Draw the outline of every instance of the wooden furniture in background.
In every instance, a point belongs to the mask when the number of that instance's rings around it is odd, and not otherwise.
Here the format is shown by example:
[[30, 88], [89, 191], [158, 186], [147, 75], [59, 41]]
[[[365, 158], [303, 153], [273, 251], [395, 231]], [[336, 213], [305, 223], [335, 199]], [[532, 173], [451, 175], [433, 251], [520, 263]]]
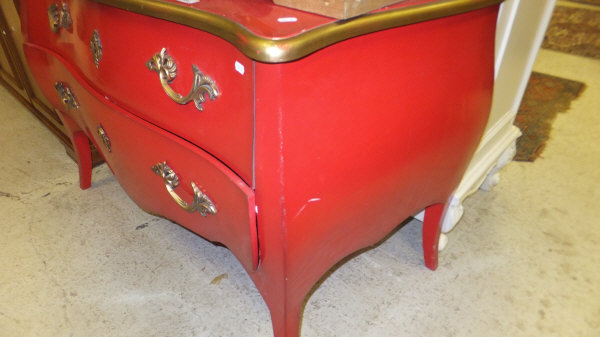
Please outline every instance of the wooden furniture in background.
[[[37, 117], [59, 140], [64, 146], [69, 156], [74, 157], [73, 147], [57, 114], [54, 109], [44, 96], [34, 80], [25, 60], [22, 44], [23, 40], [19, 16], [20, 0], [0, 0], [0, 49], [0, 83]], [[94, 146], [92, 150], [92, 161], [94, 165], [104, 162]]]
[[500, 11], [496, 36], [494, 98], [487, 126], [481, 141], [461, 182], [451, 197], [448, 207], [443, 220], [442, 230], [445, 234], [454, 228], [463, 215], [463, 201], [479, 189], [489, 190], [499, 182], [500, 176], [499, 171], [514, 158], [517, 137], [521, 135], [520, 131], [513, 123], [523, 96], [538, 52], [551, 17], [556, 0], [541, 0], [537, 1], [517, 0], [508, 0], [503, 3]]

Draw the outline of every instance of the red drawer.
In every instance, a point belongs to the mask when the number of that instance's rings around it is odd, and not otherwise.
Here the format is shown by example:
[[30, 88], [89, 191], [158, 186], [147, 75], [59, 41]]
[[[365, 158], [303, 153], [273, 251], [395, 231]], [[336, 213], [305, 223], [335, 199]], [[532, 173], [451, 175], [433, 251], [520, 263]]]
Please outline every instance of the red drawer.
[[[223, 164], [196, 146], [146, 122], [111, 103], [106, 98], [99, 95], [78, 76], [65, 60], [45, 49], [26, 43], [25, 48], [26, 55], [38, 82], [48, 97], [61, 111], [65, 111], [60, 100], [56, 99], [55, 83], [62, 83], [65, 88], [69, 88], [80, 107], [69, 109], [68, 114], [76, 119], [104, 156], [116, 177], [131, 198], [143, 209], [151, 213], [161, 215], [182, 225], [209, 240], [224, 243], [248, 270], [255, 269], [258, 263], [258, 250], [254, 191]], [[165, 179], [159, 174], [161, 163], [172, 169], [171, 182], [176, 174], [180, 184], [167, 189], [168, 175]], [[186, 207], [196, 205], [198, 210], [184, 210], [182, 206]], [[208, 198], [213, 203], [215, 214], [211, 214]]]
[[[218, 37], [184, 26], [165, 21], [158, 25], [154, 19], [88, 1], [78, 0], [59, 1], [45, 0], [28, 0], [23, 2], [23, 24], [26, 41], [45, 47], [55, 52], [77, 67], [90, 86], [115, 103], [141, 118], [166, 130], [176, 133], [183, 138], [201, 147], [221, 160], [248, 183], [252, 183], [253, 105], [253, 63], [234, 47]], [[211, 101], [205, 93], [206, 102], [202, 103], [202, 112], [193, 103], [179, 104], [166, 95], [157, 73], [146, 66], [147, 62], [163, 49], [172, 57], [177, 69], [176, 77], [168, 84], [175, 92], [185, 96], [191, 91], [194, 80], [193, 66], [197, 66], [200, 72], [214, 82], [218, 95]], [[54, 4], [58, 4], [58, 13], [69, 13], [72, 24], [52, 30], [49, 23], [48, 9]], [[96, 33], [102, 49], [101, 57], [96, 65], [90, 43]]]

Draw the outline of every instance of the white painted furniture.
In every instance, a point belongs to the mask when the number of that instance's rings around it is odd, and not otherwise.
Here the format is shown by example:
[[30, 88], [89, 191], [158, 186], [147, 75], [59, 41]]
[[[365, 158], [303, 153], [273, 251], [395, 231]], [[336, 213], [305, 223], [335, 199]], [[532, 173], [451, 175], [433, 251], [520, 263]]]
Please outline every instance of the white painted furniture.
[[515, 153], [516, 140], [521, 134], [519, 129], [513, 123], [519, 107], [531, 73], [534, 62], [542, 42], [555, 5], [556, 0], [508, 0], [502, 6], [499, 18], [496, 39], [496, 76], [493, 103], [489, 121], [480, 144], [461, 183], [451, 198], [450, 206], [445, 215], [442, 230], [445, 233], [449, 232], [459, 221], [463, 213], [462, 203], [465, 198], [479, 189], [489, 190], [499, 182], [499, 172], [501, 168], [511, 161]]
[[[496, 38], [496, 74], [493, 105], [487, 127], [481, 142], [459, 186], [451, 197], [449, 206], [445, 213], [441, 232], [446, 233], [453, 229], [463, 215], [463, 200], [479, 189], [489, 190], [499, 182], [499, 172], [507, 163], [511, 161], [515, 153], [516, 140], [522, 132], [513, 124], [531, 73], [533, 65], [555, 6], [556, 0], [508, 0], [503, 3], [499, 17]], [[440, 250], [444, 247], [447, 239], [443, 234], [440, 240]], [[415, 217], [422, 220], [422, 212]]]

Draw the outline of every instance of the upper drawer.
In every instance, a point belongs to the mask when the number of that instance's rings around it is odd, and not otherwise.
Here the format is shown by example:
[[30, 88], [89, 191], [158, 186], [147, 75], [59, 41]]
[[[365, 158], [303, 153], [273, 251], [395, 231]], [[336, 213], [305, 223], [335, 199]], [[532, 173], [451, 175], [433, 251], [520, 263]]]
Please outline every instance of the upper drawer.
[[82, 81], [60, 57], [49, 51], [26, 43], [25, 53], [35, 75], [46, 95], [60, 111], [66, 111], [56, 94], [54, 84], [59, 83], [70, 92], [77, 104], [68, 109], [68, 114], [74, 118], [101, 152], [114, 174], [129, 196], [143, 209], [151, 213], [161, 215], [182, 225], [210, 240], [220, 242], [227, 246], [248, 270], [255, 269], [258, 263], [258, 248], [254, 191], [236, 175], [219, 161], [192, 144], [144, 121], [111, 103]]
[[[113, 102], [149, 122], [176, 134], [206, 150], [229, 166], [248, 183], [252, 183], [253, 103], [253, 62], [224, 40], [210, 34], [191, 28], [83, 0], [52, 1], [48, 0], [25, 0], [22, 5], [23, 26], [26, 40], [54, 51], [76, 66], [92, 87]], [[170, 72], [162, 83], [157, 72], [149, 69], [147, 63], [164, 48], [172, 59], [176, 73]], [[186, 104], [178, 103], [168, 96], [165, 88], [172, 89], [171, 96], [186, 96], [194, 90], [198, 97], [205, 97], [206, 102], [200, 104], [203, 110], [198, 109], [193, 100]], [[215, 89], [217, 93], [215, 100], [210, 100], [208, 93]], [[204, 83], [199, 73], [208, 78]], [[58, 16], [58, 24], [51, 23]], [[209, 78], [215, 85], [209, 85]]]

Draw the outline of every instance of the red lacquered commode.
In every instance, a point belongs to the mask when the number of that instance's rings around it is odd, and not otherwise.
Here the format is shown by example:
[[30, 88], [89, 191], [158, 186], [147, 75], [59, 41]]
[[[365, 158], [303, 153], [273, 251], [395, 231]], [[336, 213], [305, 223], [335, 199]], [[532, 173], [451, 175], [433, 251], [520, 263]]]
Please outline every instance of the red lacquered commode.
[[191, 5], [173, 0], [21, 0], [25, 55], [40, 87], [57, 110], [76, 149], [82, 189], [91, 186], [91, 164], [89, 140], [96, 145], [125, 191], [143, 210], [169, 218], [209, 240], [223, 243], [233, 252], [257, 286], [271, 312], [275, 337], [298, 337], [303, 301], [313, 286], [337, 262], [356, 251], [377, 243], [408, 217], [425, 208], [423, 247], [426, 266], [434, 270], [438, 263], [437, 246], [445, 203], [459, 182], [486, 126], [492, 98], [495, 30], [499, 0], [409, 0], [357, 17], [341, 21], [279, 6], [268, 0], [204, 0]]

